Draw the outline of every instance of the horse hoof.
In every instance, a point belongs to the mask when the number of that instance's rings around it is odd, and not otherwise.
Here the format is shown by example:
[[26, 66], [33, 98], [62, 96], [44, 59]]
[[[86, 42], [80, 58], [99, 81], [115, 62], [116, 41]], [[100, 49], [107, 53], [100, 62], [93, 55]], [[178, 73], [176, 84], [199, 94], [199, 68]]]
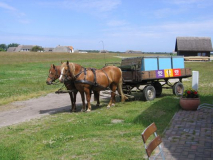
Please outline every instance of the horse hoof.
[[107, 108], [108, 109], [111, 107], [108, 105]]
[[113, 102], [111, 106], [115, 106], [115, 104]]
[[87, 108], [87, 112], [90, 112], [92, 110], [88, 109]]

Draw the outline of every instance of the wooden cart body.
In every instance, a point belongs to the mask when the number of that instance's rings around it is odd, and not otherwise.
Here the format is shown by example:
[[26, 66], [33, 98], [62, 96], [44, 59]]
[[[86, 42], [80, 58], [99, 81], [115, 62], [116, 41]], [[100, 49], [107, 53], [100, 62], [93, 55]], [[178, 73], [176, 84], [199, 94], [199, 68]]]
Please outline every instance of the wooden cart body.
[[[122, 59], [121, 65], [120, 67], [122, 71], [123, 81], [123, 88], [126, 93], [131, 93], [131, 89], [135, 87], [139, 88], [140, 85], [148, 85], [146, 86], [150, 88], [155, 91], [154, 99], [156, 95], [158, 96], [162, 93], [162, 88], [171, 88], [173, 89], [173, 93], [177, 95], [182, 95], [183, 93], [184, 88], [182, 84], [182, 78], [192, 77], [192, 72], [190, 68], [185, 68], [184, 63], [184, 57], [180, 56], [167, 56], [165, 57], [159, 56], [155, 57], [140, 57], [128, 58]], [[179, 79], [179, 81], [173, 84], [172, 84], [168, 81], [171, 79]], [[147, 100], [152, 100], [153, 98], [149, 99], [145, 98]], [[149, 92], [150, 94], [150, 91], [146, 91]], [[167, 87], [164, 86], [167, 85]]]

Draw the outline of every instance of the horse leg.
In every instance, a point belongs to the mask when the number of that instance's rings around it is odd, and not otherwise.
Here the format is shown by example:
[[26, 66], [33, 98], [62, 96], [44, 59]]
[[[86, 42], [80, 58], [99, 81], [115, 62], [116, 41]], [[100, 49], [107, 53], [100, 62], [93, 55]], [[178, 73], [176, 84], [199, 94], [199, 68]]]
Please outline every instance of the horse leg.
[[90, 102], [91, 98], [91, 93], [90, 89], [86, 88], [85, 87], [84, 91], [86, 95], [87, 105], [88, 106], [87, 111], [91, 111], [91, 106]]
[[93, 91], [94, 93], [94, 98], [97, 102], [96, 106], [99, 107], [100, 105], [100, 101], [99, 96], [100, 98], [100, 92], [98, 91]]
[[72, 108], [72, 112], [76, 112], [76, 98], [77, 92], [74, 92], [72, 93], [73, 97]]
[[74, 108], [74, 103], [73, 105], [74, 100], [73, 97], [73, 93], [71, 91], [69, 94], [71, 102], [71, 107], [70, 111], [72, 112]]
[[85, 100], [84, 91], [81, 91], [80, 94], [81, 94], [82, 104], [83, 105], [81, 111], [86, 111], [85, 102]]
[[116, 89], [118, 87], [116, 85], [112, 85], [111, 89], [112, 91], [111, 92], [111, 96], [110, 101], [107, 107], [107, 108], [111, 108], [109, 107], [116, 105], [114, 104], [115, 102]]

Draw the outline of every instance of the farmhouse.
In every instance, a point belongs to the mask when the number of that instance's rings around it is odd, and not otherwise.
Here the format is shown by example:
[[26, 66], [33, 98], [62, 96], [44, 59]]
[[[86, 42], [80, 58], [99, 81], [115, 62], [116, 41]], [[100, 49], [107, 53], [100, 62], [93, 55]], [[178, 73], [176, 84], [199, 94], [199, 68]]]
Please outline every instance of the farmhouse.
[[44, 48], [44, 52], [52, 52], [54, 48]]
[[61, 46], [59, 45], [55, 48], [54, 48], [52, 52], [65, 52], [74, 53], [74, 48], [71, 46]]
[[210, 57], [210, 53], [213, 49], [212, 48], [211, 38], [209, 37], [177, 37], [176, 39], [175, 50], [177, 53], [177, 55], [182, 55], [186, 57], [189, 56], [205, 56]]
[[36, 45], [20, 45], [17, 47], [9, 47], [7, 50], [7, 52], [28, 52]]

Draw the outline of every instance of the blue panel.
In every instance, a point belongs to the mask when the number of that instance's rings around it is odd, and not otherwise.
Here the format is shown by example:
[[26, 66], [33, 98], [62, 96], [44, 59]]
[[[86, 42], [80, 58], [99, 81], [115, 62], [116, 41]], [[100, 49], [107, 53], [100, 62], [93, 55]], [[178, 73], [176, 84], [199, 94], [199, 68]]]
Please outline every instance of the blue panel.
[[157, 58], [143, 58], [142, 60], [141, 71], [147, 71], [154, 70], [158, 70], [158, 65]]
[[174, 70], [176, 68], [185, 68], [184, 65], [184, 58], [182, 57], [178, 58], [180, 57], [174, 57], [173, 59], [172, 57], [173, 66]]
[[171, 57], [167, 58], [163, 58], [159, 57], [159, 70], [164, 69], [171, 69], [172, 67], [171, 61]]

